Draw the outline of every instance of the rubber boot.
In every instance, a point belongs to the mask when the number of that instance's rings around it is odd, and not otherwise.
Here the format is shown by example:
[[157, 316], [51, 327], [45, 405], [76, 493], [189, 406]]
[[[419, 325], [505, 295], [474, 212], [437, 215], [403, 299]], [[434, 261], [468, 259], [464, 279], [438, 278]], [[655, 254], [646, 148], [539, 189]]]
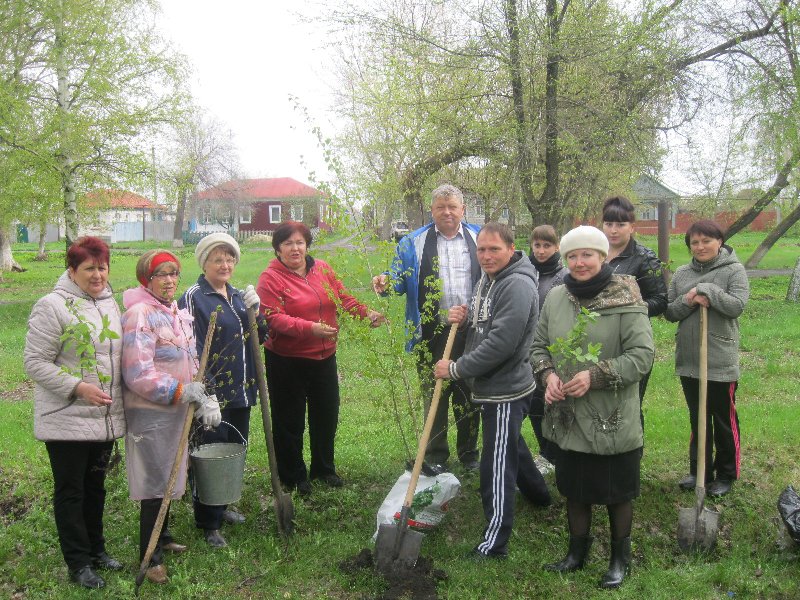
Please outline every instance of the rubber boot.
[[600, 587], [606, 589], [611, 589], [619, 587], [623, 581], [624, 577], [629, 573], [631, 558], [631, 541], [630, 537], [615, 540], [611, 539], [611, 557], [609, 563], [609, 569], [600, 582]]
[[593, 537], [588, 535], [582, 536], [570, 536], [568, 554], [561, 562], [543, 565], [545, 570], [563, 573], [571, 572], [579, 570], [583, 568], [587, 558], [588, 553], [593, 541]]

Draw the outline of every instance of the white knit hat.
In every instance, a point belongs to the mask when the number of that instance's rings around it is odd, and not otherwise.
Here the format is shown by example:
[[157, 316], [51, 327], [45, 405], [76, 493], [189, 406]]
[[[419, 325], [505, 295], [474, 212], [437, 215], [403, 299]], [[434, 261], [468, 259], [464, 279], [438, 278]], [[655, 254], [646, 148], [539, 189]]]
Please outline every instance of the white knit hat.
[[220, 232], [216, 232], [208, 235], [202, 238], [195, 247], [195, 256], [201, 269], [202, 269], [211, 252], [216, 248], [222, 245], [228, 245], [233, 252], [236, 262], [238, 263], [241, 255], [239, 246], [237, 242], [233, 237], [226, 233]]
[[603, 232], [597, 228], [592, 226], [582, 225], [571, 230], [561, 238], [559, 250], [562, 256], [566, 258], [567, 254], [572, 251], [579, 249], [591, 249], [599, 251], [605, 258], [608, 254], [609, 248], [609, 244], [608, 240]]

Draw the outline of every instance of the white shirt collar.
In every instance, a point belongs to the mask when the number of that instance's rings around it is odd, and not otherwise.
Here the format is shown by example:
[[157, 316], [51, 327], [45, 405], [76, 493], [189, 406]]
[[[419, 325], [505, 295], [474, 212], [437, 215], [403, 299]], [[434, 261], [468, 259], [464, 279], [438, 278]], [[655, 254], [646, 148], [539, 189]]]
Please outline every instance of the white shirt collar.
[[450, 239], [454, 239], [460, 235], [464, 238], [463, 229], [463, 224], [459, 223], [458, 229], [454, 235], [450, 238], [444, 235], [438, 228], [434, 222], [434, 227], [437, 234], [442, 236], [446, 240]]

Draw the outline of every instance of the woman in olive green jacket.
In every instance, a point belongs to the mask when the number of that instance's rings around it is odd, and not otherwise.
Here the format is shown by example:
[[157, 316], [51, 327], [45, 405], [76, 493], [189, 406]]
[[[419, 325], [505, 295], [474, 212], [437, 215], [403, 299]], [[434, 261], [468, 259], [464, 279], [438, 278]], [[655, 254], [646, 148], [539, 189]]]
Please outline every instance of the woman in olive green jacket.
[[[632, 500], [639, 495], [639, 472], [642, 443], [638, 383], [652, 365], [654, 349], [647, 309], [634, 278], [614, 274], [604, 261], [608, 250], [608, 241], [599, 229], [581, 225], [566, 234], [560, 244], [570, 272], [564, 279], [565, 285], [552, 289], [542, 311], [532, 349], [531, 360], [539, 385], [546, 388], [543, 435], [561, 448], [556, 458], [556, 483], [560, 493], [567, 498], [567, 513], [570, 535], [569, 552], [563, 561], [545, 566], [549, 571], [568, 572], [583, 568], [590, 545], [591, 508], [593, 504], [606, 504], [610, 520], [612, 552], [608, 570], [601, 582], [602, 587], [613, 588], [621, 584], [630, 562], [630, 535], [632, 524]], [[560, 338], [566, 339], [575, 325], [583, 307], [596, 314], [595, 320], [586, 325], [585, 338], [578, 343], [585, 354], [589, 344], [599, 345], [598, 363], [571, 363], [548, 349]]]

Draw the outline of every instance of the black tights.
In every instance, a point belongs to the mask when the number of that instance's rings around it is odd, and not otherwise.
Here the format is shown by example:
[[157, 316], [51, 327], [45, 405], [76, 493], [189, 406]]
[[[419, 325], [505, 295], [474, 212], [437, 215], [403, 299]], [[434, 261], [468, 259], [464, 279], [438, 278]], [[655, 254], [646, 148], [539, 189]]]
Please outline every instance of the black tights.
[[[632, 524], [633, 510], [632, 500], [606, 506], [609, 517], [611, 536], [614, 540], [630, 537]], [[570, 535], [574, 537], [589, 535], [591, 527], [592, 505], [567, 500], [567, 515]]]

